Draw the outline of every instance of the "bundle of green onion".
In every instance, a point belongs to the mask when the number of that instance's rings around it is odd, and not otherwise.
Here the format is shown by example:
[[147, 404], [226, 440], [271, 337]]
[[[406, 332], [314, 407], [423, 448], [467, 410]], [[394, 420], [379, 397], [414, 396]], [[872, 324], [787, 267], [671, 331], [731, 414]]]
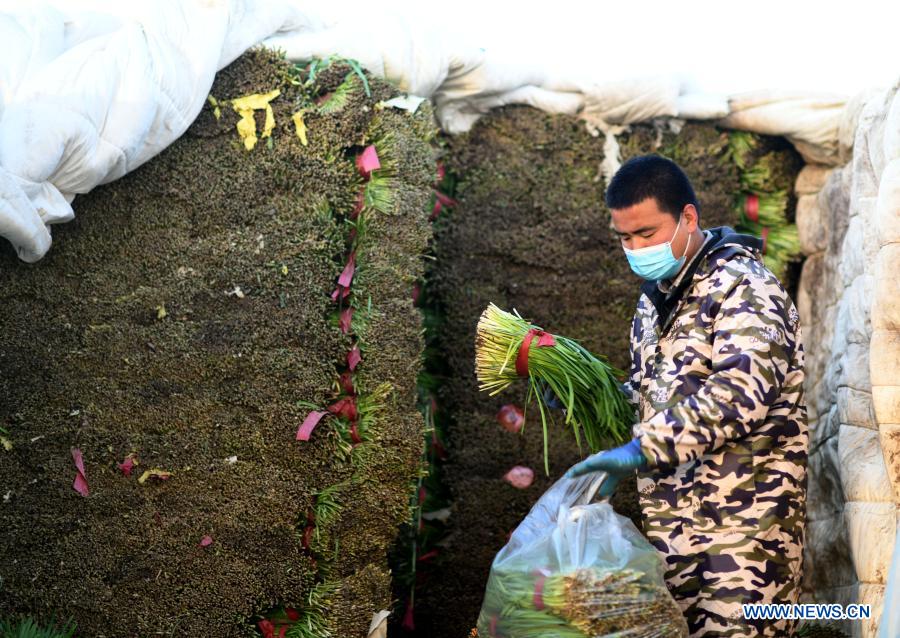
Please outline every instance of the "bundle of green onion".
[[570, 572], [544, 575], [539, 569], [530, 573], [492, 570], [486, 589], [485, 600], [477, 622], [477, 635], [481, 638], [529, 638], [533, 636], [553, 636], [561, 638], [579, 638], [615, 636], [627, 636], [635, 638], [678, 638], [688, 634], [685, 621], [676, 603], [663, 585], [654, 583], [641, 571], [629, 568], [611, 569], [594, 567], [576, 569]]
[[739, 221], [736, 225], [736, 230], [763, 238], [763, 262], [780, 279], [785, 279], [788, 264], [801, 256], [796, 226], [788, 221], [788, 190], [792, 187], [792, 177], [788, 168], [789, 163], [782, 151], [774, 151], [755, 157], [755, 151], [758, 146], [758, 138], [753, 134], [741, 131], [733, 131], [729, 137], [729, 145], [726, 157], [731, 159], [740, 171], [741, 192], [735, 196], [735, 210], [739, 215]]
[[618, 379], [624, 374], [607, 363], [605, 358], [595, 356], [574, 340], [546, 333], [524, 320], [518, 313], [510, 314], [491, 303], [482, 314], [477, 326], [476, 343], [476, 374], [482, 391], [488, 391], [493, 396], [527, 375], [529, 386], [526, 405], [535, 398], [540, 411], [544, 437], [544, 456], [545, 472], [549, 475], [547, 448], [549, 411], [543, 395], [544, 388], [549, 387], [566, 408], [565, 423], [571, 425], [580, 449], [583, 434], [592, 453], [610, 445], [621, 443], [629, 437], [634, 411], [620, 387]]
[[779, 225], [768, 227], [753, 221], [742, 219], [735, 229], [741, 232], [748, 233], [763, 238], [764, 242], [763, 251], [763, 260], [765, 264], [782, 282], [786, 276], [787, 264], [796, 258], [800, 253], [799, 239], [796, 225], [786, 223]]

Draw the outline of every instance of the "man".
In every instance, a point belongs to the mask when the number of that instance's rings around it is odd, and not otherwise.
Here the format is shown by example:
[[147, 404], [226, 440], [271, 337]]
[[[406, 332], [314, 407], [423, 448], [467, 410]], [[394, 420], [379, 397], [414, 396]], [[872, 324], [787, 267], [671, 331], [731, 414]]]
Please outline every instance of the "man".
[[808, 438], [806, 410], [803, 398], [803, 355], [797, 310], [779, 281], [760, 261], [761, 240], [726, 228], [700, 229], [700, 207], [688, 178], [674, 162], [652, 154], [627, 161], [610, 181], [605, 199], [632, 270], [645, 279], [631, 329], [631, 371], [625, 387], [638, 412], [631, 443], [595, 454], [568, 470], [568, 477], [601, 470], [609, 473], [600, 493], [608, 496], [622, 477], [636, 470], [645, 533], [664, 561], [667, 584], [686, 617], [692, 637], [717, 636], [736, 638], [791, 635], [795, 621], [743, 620], [741, 603], [796, 603], [798, 599], [805, 515]]

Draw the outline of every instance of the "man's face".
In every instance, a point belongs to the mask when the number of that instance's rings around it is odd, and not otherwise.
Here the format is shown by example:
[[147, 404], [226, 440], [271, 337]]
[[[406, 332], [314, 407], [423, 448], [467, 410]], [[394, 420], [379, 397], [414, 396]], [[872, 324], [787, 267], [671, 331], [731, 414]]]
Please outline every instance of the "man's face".
[[629, 207], [618, 209], [611, 209], [612, 222], [615, 232], [620, 239], [624, 248], [634, 250], [663, 243], [672, 240], [672, 252], [676, 257], [684, 254], [689, 235], [697, 229], [697, 215], [695, 207], [691, 204], [686, 205], [682, 212], [681, 225], [676, 236], [672, 239], [679, 221], [673, 215], [659, 209], [656, 199], [651, 197]]

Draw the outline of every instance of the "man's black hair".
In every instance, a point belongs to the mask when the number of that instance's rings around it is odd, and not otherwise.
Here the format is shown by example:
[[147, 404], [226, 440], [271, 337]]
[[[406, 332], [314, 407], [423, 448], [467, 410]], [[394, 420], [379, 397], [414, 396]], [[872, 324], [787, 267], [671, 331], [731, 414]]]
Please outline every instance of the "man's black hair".
[[639, 203], [648, 198], [654, 198], [660, 210], [669, 213], [678, 220], [684, 207], [688, 204], [693, 204], [697, 211], [699, 219], [700, 206], [688, 177], [675, 162], [656, 154], [633, 157], [623, 164], [610, 181], [606, 193], [606, 204], [609, 209], [622, 209]]

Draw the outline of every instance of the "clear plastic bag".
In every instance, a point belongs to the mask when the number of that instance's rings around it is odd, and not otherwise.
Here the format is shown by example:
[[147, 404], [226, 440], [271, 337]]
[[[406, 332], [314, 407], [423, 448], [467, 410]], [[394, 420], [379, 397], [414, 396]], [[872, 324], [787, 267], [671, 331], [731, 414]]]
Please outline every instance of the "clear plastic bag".
[[605, 475], [592, 473], [571, 479], [561, 478], [538, 501], [493, 561], [484, 600], [477, 624], [478, 638], [597, 638], [603, 636], [622, 638], [686, 638], [689, 631], [680, 610], [665, 585], [662, 565], [656, 551], [628, 519], [615, 513], [607, 501], [591, 502]]

